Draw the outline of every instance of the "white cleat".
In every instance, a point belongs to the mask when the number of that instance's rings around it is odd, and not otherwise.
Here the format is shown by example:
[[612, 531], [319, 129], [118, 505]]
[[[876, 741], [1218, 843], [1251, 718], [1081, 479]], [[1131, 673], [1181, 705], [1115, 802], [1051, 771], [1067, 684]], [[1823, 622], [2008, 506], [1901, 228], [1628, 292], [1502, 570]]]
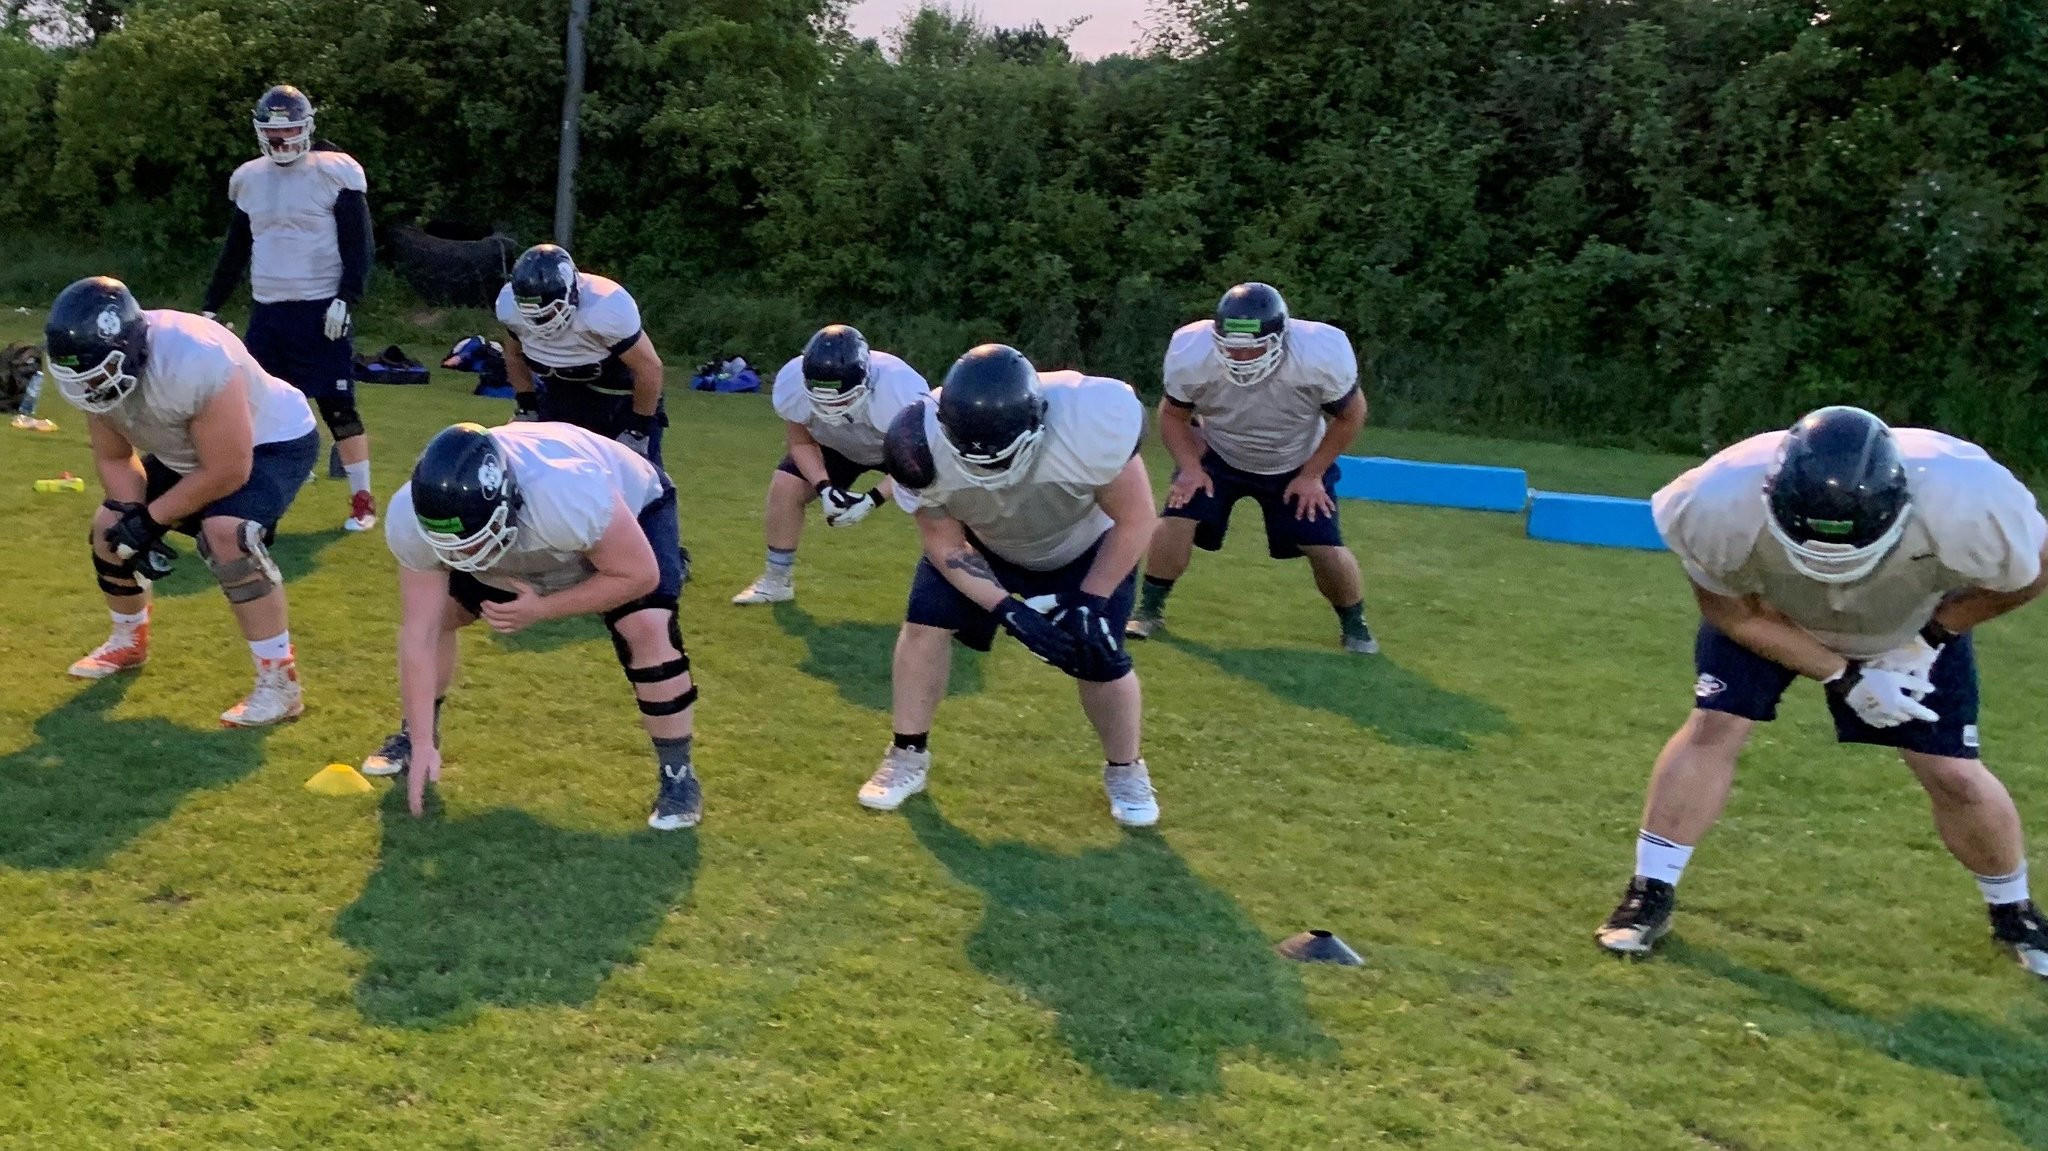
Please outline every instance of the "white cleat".
[[289, 657], [279, 661], [264, 660], [260, 662], [254, 687], [247, 697], [219, 717], [222, 725], [233, 727], [259, 727], [297, 718], [304, 710], [302, 691], [296, 672], [295, 660]]
[[793, 580], [788, 577], [778, 577], [765, 572], [746, 588], [732, 598], [731, 603], [741, 606], [787, 602], [794, 600]]
[[1103, 774], [1104, 789], [1109, 801], [1112, 819], [1121, 826], [1129, 828], [1151, 827], [1159, 822], [1160, 810], [1145, 762], [1141, 757], [1137, 762], [1126, 765], [1105, 764]]
[[1165, 629], [1163, 616], [1151, 616], [1140, 614], [1134, 614], [1126, 622], [1124, 634], [1127, 639], [1146, 640]]
[[858, 791], [858, 802], [870, 810], [895, 811], [909, 798], [925, 790], [931, 759], [930, 751], [915, 751], [891, 746], [879, 768]]

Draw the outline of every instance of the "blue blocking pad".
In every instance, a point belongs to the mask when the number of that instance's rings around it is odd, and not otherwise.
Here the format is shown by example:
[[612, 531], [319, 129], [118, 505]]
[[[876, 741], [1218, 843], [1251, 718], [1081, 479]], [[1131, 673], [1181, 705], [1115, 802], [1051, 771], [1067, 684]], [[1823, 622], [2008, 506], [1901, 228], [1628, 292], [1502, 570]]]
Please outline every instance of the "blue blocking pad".
[[1530, 538], [1584, 545], [1661, 551], [1667, 549], [1655, 526], [1648, 500], [1588, 495], [1536, 492], [1530, 504], [1527, 533]]
[[1412, 461], [1392, 458], [1344, 456], [1339, 459], [1340, 475], [1335, 489], [1338, 497], [1420, 505], [1517, 513], [1523, 511], [1529, 499], [1527, 476], [1522, 469]]

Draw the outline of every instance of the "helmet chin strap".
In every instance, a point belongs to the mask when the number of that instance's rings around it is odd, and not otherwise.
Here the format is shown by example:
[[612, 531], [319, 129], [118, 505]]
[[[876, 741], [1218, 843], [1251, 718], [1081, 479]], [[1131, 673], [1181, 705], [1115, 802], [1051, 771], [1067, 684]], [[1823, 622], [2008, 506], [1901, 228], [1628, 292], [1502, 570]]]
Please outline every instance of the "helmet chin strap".
[[1766, 516], [1767, 528], [1786, 553], [1791, 564], [1801, 574], [1816, 581], [1833, 585], [1852, 583], [1868, 576], [1897, 548], [1912, 512], [1912, 506], [1909, 502], [1888, 530], [1879, 539], [1861, 547], [1801, 541], [1791, 536], [1772, 514]]

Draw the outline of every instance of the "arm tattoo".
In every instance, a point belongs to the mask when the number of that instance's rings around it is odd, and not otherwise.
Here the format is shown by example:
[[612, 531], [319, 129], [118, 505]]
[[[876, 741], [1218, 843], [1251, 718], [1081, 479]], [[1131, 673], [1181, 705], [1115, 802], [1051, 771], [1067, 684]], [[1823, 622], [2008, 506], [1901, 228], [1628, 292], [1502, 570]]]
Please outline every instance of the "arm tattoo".
[[959, 571], [971, 577], [982, 579], [1001, 586], [989, 564], [983, 556], [976, 551], [969, 549], [955, 554], [946, 560], [945, 565], [948, 569]]

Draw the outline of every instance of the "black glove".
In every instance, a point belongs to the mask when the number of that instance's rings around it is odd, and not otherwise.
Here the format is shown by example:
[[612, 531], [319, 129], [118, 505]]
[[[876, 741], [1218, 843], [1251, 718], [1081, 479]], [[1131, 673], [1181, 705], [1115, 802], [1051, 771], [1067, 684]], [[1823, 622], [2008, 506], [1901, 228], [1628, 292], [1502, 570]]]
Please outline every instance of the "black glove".
[[1078, 671], [1079, 645], [1071, 634], [1015, 597], [1007, 597], [994, 610], [1004, 630], [1020, 641], [1034, 656], [1070, 675]]
[[539, 398], [536, 390], [514, 391], [515, 410], [514, 422], [528, 422], [540, 420]]
[[1120, 661], [1123, 654], [1121, 630], [1112, 626], [1108, 598], [1079, 592], [1062, 595], [1058, 605], [1049, 617], [1052, 622], [1074, 638], [1079, 654], [1080, 665], [1090, 678], [1103, 678]]
[[636, 429], [629, 429], [615, 437], [616, 442], [626, 446], [644, 459], [649, 458], [651, 450], [651, 439], [646, 433]]
[[106, 509], [121, 512], [121, 517], [107, 529], [105, 537], [110, 549], [119, 560], [127, 560], [146, 553], [169, 529], [149, 516], [146, 504], [108, 500], [103, 505]]

